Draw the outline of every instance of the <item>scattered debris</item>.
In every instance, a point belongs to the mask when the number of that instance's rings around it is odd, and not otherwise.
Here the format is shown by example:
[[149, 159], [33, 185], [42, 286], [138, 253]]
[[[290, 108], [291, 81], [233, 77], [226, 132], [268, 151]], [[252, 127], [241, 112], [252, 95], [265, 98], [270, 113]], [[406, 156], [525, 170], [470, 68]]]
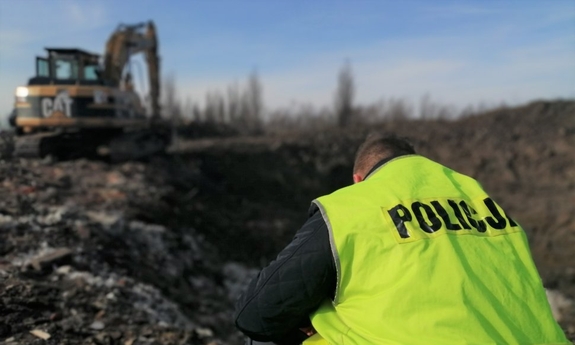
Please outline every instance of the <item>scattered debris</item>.
[[65, 248], [56, 248], [49, 253], [42, 255], [31, 260], [30, 264], [35, 270], [39, 271], [43, 269], [43, 268], [47, 266], [63, 260], [70, 257], [72, 253], [72, 250]]
[[101, 330], [105, 328], [105, 326], [103, 322], [99, 321], [94, 321], [89, 327], [92, 329], [97, 330]]
[[31, 334], [35, 336], [44, 340], [46, 340], [50, 338], [51, 336], [50, 334], [41, 330], [37, 329], [30, 331]]

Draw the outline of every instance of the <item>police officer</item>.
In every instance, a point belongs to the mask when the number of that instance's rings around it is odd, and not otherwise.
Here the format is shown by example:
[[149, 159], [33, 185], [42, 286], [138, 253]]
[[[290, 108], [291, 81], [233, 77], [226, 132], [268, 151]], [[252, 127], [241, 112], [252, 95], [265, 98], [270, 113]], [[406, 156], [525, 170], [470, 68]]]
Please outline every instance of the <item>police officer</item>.
[[238, 302], [235, 321], [238, 328], [250, 338], [249, 343], [268, 342], [279, 344], [320, 343], [329, 344], [570, 344], [552, 316], [542, 283], [532, 259], [524, 231], [482, 188], [477, 181], [419, 155], [407, 141], [393, 136], [371, 136], [361, 145], [356, 155], [353, 174], [354, 184], [312, 201], [309, 218], [289, 245], [251, 283]]

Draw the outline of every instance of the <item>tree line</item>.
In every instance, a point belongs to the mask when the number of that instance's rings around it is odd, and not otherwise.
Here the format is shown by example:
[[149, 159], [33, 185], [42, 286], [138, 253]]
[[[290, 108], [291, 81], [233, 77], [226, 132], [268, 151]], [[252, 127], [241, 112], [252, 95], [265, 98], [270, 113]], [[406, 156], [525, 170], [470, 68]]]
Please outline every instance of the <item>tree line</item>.
[[306, 127], [313, 127], [326, 125], [344, 127], [384, 121], [398, 121], [416, 118], [435, 120], [436, 119], [452, 119], [485, 111], [489, 108], [483, 104], [477, 107], [469, 106], [462, 110], [432, 100], [429, 94], [422, 95], [417, 107], [403, 98], [389, 97], [367, 105], [359, 105], [356, 101], [356, 87], [351, 62], [345, 61], [337, 76], [332, 107], [317, 107], [310, 104], [295, 105], [290, 108], [276, 109], [265, 109], [264, 104], [263, 87], [257, 72], [252, 72], [243, 84], [235, 83], [228, 85], [225, 91], [217, 90], [207, 92], [202, 106], [188, 97], [184, 102], [179, 98], [174, 75], [165, 79], [162, 95], [162, 115], [182, 125], [191, 122], [202, 124], [223, 124], [235, 129], [238, 133], [249, 134], [260, 133], [264, 131], [297, 130]]

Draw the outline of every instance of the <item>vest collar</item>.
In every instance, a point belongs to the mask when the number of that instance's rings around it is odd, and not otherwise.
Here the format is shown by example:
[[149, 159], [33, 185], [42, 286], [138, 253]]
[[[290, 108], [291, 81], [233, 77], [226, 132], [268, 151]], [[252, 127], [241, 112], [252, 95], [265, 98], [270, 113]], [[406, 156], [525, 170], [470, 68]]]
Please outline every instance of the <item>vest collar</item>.
[[395, 158], [399, 158], [411, 156], [415, 156], [415, 154], [406, 154], [402, 155], [395, 155], [385, 158], [381, 160], [376, 164], [374, 166], [368, 173], [364, 179], [365, 180], [372, 176], [373, 175], [378, 171], [385, 165], [391, 161], [397, 159]]

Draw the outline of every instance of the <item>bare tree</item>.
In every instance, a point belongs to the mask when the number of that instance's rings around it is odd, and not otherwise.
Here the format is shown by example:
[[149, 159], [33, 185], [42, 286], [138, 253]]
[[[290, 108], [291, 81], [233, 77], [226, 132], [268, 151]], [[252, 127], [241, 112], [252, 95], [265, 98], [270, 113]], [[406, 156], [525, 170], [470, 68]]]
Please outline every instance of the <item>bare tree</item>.
[[253, 72], [250, 76], [244, 93], [242, 99], [242, 109], [241, 113], [242, 123], [246, 130], [250, 132], [256, 132], [261, 131], [263, 106], [263, 96], [262, 87], [256, 72]]
[[404, 99], [391, 98], [388, 103], [389, 103], [388, 109], [388, 113], [387, 117], [391, 120], [405, 120], [409, 118], [411, 113], [412, 113], [412, 109]]
[[196, 122], [200, 122], [204, 120], [204, 117], [200, 108], [199, 105], [195, 104], [194, 103], [192, 112], [193, 114], [193, 118]]
[[263, 89], [259, 80], [257, 73], [253, 72], [249, 77], [244, 87], [240, 88], [237, 82], [230, 85], [225, 93], [218, 90], [207, 92], [205, 96], [205, 104], [202, 110], [197, 107], [193, 107], [193, 118], [197, 121], [201, 121], [209, 123], [229, 123], [235, 127], [241, 132], [248, 133], [256, 133], [262, 131], [263, 101]]
[[175, 77], [171, 73], [164, 81], [162, 96], [163, 101], [162, 112], [163, 118], [169, 120], [171, 124], [171, 133], [173, 145], [177, 147], [179, 144], [177, 129], [182, 123], [182, 118], [183, 108], [180, 100], [178, 97]]
[[455, 115], [456, 111], [452, 106], [447, 105], [435, 102], [432, 101], [430, 96], [427, 92], [420, 100], [420, 119], [447, 119], [451, 118]]
[[229, 122], [233, 125], [237, 124], [241, 116], [241, 95], [239, 87], [237, 82], [228, 86], [227, 93], [227, 111]]
[[204, 120], [209, 123], [215, 123], [217, 120], [216, 116], [217, 108], [217, 101], [214, 93], [210, 91], [206, 93], [206, 97], [204, 113]]
[[182, 109], [177, 93], [176, 81], [174, 75], [171, 74], [165, 79], [163, 84], [162, 101], [162, 116], [166, 119], [168, 119], [174, 122], [178, 122], [181, 116]]
[[193, 112], [194, 104], [191, 97], [188, 95], [185, 100], [182, 112], [183, 117], [188, 120], [193, 119]]
[[432, 119], [436, 117], [437, 113], [437, 106], [433, 103], [429, 94], [428, 92], [421, 97], [420, 101], [420, 105], [419, 109], [420, 113], [420, 118], [423, 119]]
[[219, 91], [216, 93], [217, 107], [217, 116], [218, 120], [220, 123], [224, 123], [228, 122], [228, 117], [226, 113], [226, 104], [224, 95], [220, 92]]
[[207, 122], [218, 123], [226, 123], [225, 99], [221, 92], [217, 90], [206, 93], [206, 103], [205, 107], [206, 119]]
[[338, 80], [338, 84], [335, 96], [335, 107], [338, 124], [341, 128], [351, 123], [353, 116], [353, 105], [355, 90], [354, 80], [353, 75], [349, 61], [346, 61], [339, 73]]

